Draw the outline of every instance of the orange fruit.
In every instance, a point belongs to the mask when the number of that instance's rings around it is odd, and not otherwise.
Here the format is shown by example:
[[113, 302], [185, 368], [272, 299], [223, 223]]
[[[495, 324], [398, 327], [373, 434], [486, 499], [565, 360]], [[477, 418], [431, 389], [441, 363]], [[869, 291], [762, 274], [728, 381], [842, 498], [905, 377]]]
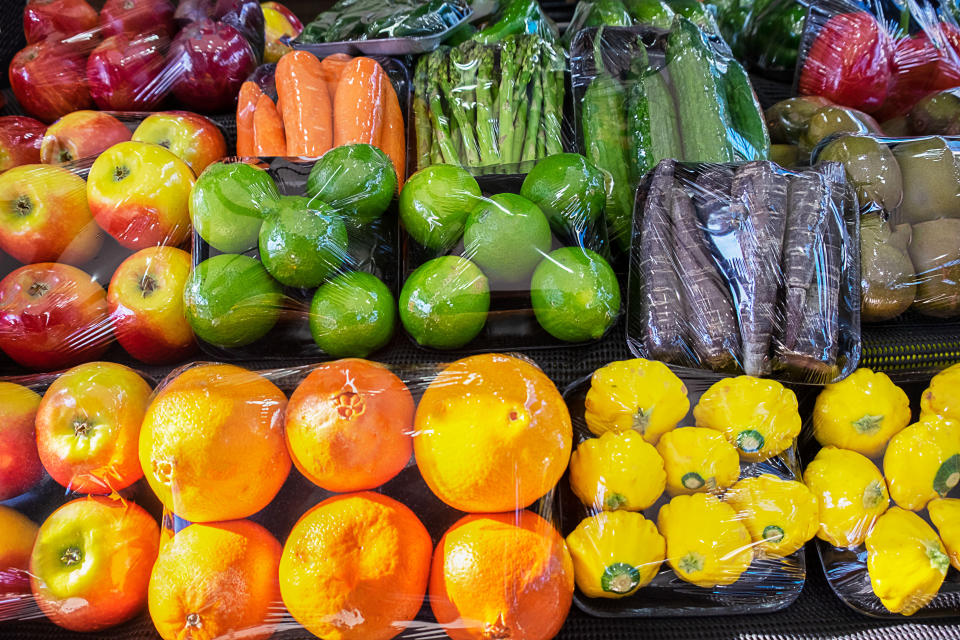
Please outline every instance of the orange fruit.
[[9, 593], [30, 593], [30, 583], [28, 570], [31, 551], [39, 528], [29, 519], [12, 508], [0, 505], [0, 529], [3, 533], [0, 537], [0, 596]]
[[527, 507], [550, 490], [562, 476], [570, 456], [572, 437], [571, 420], [564, 400], [550, 379], [535, 366], [523, 360], [499, 354], [483, 354], [458, 360], [442, 370], [424, 393], [416, 412], [414, 447], [416, 460], [423, 478], [438, 498], [455, 509], [470, 512], [504, 512]]
[[548, 640], [558, 633], [569, 611], [574, 588], [574, 571], [572, 561], [563, 539], [547, 521], [532, 512], [524, 510], [515, 513], [464, 516], [445, 533], [434, 554], [430, 582], [430, 600], [434, 616], [453, 640], [490, 640], [496, 638], [515, 640]]
[[350, 492], [376, 488], [397, 475], [406, 465], [412, 454], [412, 439], [414, 402], [405, 384], [383, 365], [360, 359], [344, 359], [318, 366], [294, 391], [286, 410], [285, 429], [288, 446], [294, 463], [303, 475], [322, 488], [334, 492]]
[[245, 518], [263, 509], [274, 498], [289, 474], [291, 463], [283, 435], [283, 419], [286, 397], [273, 383], [257, 373], [232, 365], [201, 365], [183, 371], [158, 393], [148, 408], [141, 429], [139, 444], [140, 463], [151, 488], [166, 508], [189, 522], [208, 522]]
[[428, 532], [413, 512], [401, 503], [380, 494], [364, 492], [331, 497], [310, 509], [295, 525], [285, 545], [279, 566], [280, 588], [284, 603], [293, 617], [312, 633], [326, 640], [387, 640], [401, 633], [408, 622], [414, 619], [422, 604], [429, 576], [432, 545]]
[[153, 568], [148, 595], [149, 611], [157, 631], [164, 640], [201, 640], [237, 635], [247, 640], [257, 640], [269, 637], [276, 628], [270, 613], [276, 610], [280, 600], [277, 572], [282, 549], [279, 543], [266, 529], [248, 520], [190, 525], [178, 532], [162, 549]]
[[34, 597], [43, 613], [55, 624], [74, 631], [95, 631], [119, 624], [132, 618], [146, 605], [148, 585], [159, 542], [159, 526], [145, 510], [132, 502], [100, 496], [89, 496], [71, 501], [57, 509], [41, 526], [30, 559], [31, 586]]

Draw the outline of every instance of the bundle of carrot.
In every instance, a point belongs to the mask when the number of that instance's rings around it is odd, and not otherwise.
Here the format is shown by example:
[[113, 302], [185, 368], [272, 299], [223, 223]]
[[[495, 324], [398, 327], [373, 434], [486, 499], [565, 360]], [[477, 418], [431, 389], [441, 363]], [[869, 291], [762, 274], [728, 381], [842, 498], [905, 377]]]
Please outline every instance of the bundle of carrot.
[[237, 151], [239, 156], [284, 156], [319, 157], [332, 148], [346, 144], [366, 143], [378, 147], [391, 158], [401, 186], [405, 176], [405, 136], [403, 116], [397, 95], [384, 69], [374, 59], [337, 54], [320, 59], [306, 51], [290, 51], [277, 62], [275, 77], [277, 104], [255, 84], [249, 80], [241, 86], [237, 110]]

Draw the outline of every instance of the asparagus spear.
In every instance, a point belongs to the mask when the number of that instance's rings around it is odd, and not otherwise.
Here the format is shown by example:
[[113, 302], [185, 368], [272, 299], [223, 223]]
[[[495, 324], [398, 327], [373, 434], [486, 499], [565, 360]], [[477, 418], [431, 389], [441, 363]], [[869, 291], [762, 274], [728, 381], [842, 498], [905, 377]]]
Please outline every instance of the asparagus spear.
[[496, 102], [493, 97], [494, 81], [494, 50], [489, 47], [477, 44], [476, 50], [478, 58], [476, 89], [477, 106], [476, 110], [477, 132], [477, 139], [482, 167], [500, 163], [500, 154], [497, 144], [497, 121]]
[[529, 110], [533, 99], [532, 80], [534, 76], [534, 72], [539, 70], [541, 63], [541, 56], [539, 38], [535, 36], [524, 37], [524, 56], [519, 63], [520, 74], [518, 84], [519, 90], [516, 94], [518, 98], [517, 115], [515, 123], [514, 139], [512, 155], [517, 163], [521, 160]]
[[417, 169], [422, 169], [431, 164], [431, 146], [433, 142], [433, 134], [430, 122], [429, 106], [427, 102], [429, 93], [428, 80], [428, 57], [422, 57], [417, 65], [414, 80], [414, 116], [417, 152]]
[[[551, 82], [544, 84], [544, 122], [546, 146], [544, 155], [552, 155], [563, 152], [561, 119], [564, 106], [565, 80], [565, 54], [551, 43], [547, 42], [546, 44], [550, 57], [545, 66], [550, 69]], [[549, 86], [549, 94], [546, 92]]]
[[431, 123], [444, 163], [459, 164], [458, 154], [452, 140], [449, 125], [449, 120], [444, 112], [440, 86], [437, 78], [446, 73], [444, 55], [442, 49], [437, 49], [428, 56], [429, 61], [427, 78], [429, 83], [428, 100], [431, 118]]
[[466, 59], [462, 47], [456, 47], [451, 51], [446, 72], [439, 75], [441, 86], [446, 96], [452, 117], [458, 127], [462, 148], [462, 158], [467, 166], [479, 166], [480, 162], [475, 135], [475, 120], [471, 121], [465, 100], [469, 98], [470, 86], [469, 74], [470, 61]]
[[534, 74], [531, 82], [532, 88], [532, 95], [520, 159], [521, 162], [534, 161], [537, 157], [537, 139], [542, 129], [541, 124], [541, 113], [544, 99], [543, 82], [545, 72], [538, 69]]
[[515, 84], [512, 80], [517, 77], [518, 43], [518, 36], [512, 36], [505, 39], [501, 45], [500, 60], [499, 120], [500, 126], [498, 142], [502, 164], [511, 164], [517, 162], [513, 157], [513, 139], [515, 115], [514, 110], [516, 106], [514, 102]]

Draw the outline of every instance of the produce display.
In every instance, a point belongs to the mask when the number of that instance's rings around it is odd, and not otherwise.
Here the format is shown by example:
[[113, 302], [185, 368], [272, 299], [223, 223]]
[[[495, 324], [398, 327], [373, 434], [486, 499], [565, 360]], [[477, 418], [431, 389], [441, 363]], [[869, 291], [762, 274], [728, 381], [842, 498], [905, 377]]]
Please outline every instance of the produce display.
[[804, 479], [819, 502], [819, 551], [833, 590], [849, 605], [869, 615], [940, 616], [953, 614], [952, 600], [960, 587], [951, 565], [957, 567], [957, 538], [960, 533], [960, 501], [952, 496], [960, 478], [960, 423], [956, 422], [960, 367], [956, 364], [926, 382], [895, 385], [885, 374], [860, 368], [844, 381], [826, 386], [817, 396], [812, 415], [812, 435], [822, 447], [804, 471]]
[[795, 599], [804, 580], [803, 546], [817, 531], [817, 508], [813, 494], [799, 480], [799, 469], [794, 446], [801, 427], [796, 395], [777, 382], [744, 376], [724, 379], [679, 378], [661, 362], [636, 359], [609, 363], [564, 392], [573, 418], [575, 447], [569, 464], [568, 483], [559, 485], [561, 526], [573, 559], [577, 591], [573, 599], [582, 610], [598, 615], [643, 616], [681, 615], [688, 607], [710, 612], [757, 612], [784, 608]]
[[417, 38], [441, 34], [460, 24], [471, 12], [469, 3], [464, 0], [431, 0], [427, 2], [415, 2], [411, 0], [340, 0], [316, 16], [305, 28], [297, 39], [297, 43], [308, 44], [390, 38]]
[[737, 165], [683, 164], [663, 159], [640, 189], [631, 258], [627, 332], [630, 349], [637, 355], [689, 367], [823, 383], [844, 377], [856, 367], [860, 350], [856, 209], [851, 206], [853, 196], [839, 164], [823, 164], [811, 170], [790, 172], [764, 161]]

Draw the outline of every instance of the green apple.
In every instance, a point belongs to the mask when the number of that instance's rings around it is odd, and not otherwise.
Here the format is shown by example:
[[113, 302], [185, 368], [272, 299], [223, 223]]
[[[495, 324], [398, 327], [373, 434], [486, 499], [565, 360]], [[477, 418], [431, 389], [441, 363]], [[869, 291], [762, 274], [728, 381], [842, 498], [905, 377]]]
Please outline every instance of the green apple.
[[190, 217], [195, 230], [203, 240], [219, 251], [226, 253], [241, 253], [256, 247], [258, 236], [266, 209], [274, 204], [279, 197], [275, 183], [266, 171], [245, 163], [213, 163], [202, 173], [191, 192], [189, 204]]

